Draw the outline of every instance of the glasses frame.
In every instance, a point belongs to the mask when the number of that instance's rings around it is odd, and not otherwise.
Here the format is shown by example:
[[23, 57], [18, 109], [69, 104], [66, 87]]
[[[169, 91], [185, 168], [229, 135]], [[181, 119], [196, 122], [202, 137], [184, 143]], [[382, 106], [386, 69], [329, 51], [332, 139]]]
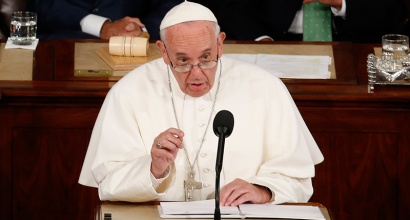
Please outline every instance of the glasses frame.
[[[164, 48], [166, 52], [168, 58], [170, 62], [171, 66], [176, 72], [181, 73], [187, 73], [191, 71], [195, 66], [198, 66], [201, 70], [205, 70], [210, 69], [216, 66], [218, 61], [219, 61], [219, 56], [217, 51], [217, 56], [216, 60], [213, 60], [200, 62], [196, 64], [192, 64], [174, 65], [172, 62], [167, 51], [167, 49], [165, 43], [162, 44], [164, 44]], [[215, 64], [210, 67], [208, 67], [204, 68], [203, 65], [206, 65], [212, 63], [213, 63]], [[218, 40], [217, 42], [217, 49], [218, 47]], [[186, 70], [180, 68], [187, 68]]]

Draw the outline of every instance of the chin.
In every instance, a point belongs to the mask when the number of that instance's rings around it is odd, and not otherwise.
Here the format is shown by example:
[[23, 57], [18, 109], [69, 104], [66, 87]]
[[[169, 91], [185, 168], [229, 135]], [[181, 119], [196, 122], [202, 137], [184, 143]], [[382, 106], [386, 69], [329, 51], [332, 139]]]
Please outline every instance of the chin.
[[210, 90], [203, 87], [201, 88], [193, 89], [189, 87], [188, 86], [185, 90], [185, 93], [192, 97], [200, 97], [208, 93]]
[[192, 93], [187, 93], [189, 96], [194, 97], [200, 97], [206, 94], [207, 93], [194, 93], [190, 92]]

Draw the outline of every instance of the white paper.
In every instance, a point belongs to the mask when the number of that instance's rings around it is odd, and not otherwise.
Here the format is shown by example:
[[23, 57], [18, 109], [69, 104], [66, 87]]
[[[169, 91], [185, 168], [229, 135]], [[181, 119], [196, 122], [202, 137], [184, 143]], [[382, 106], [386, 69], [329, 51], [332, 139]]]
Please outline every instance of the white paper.
[[[180, 202], [160, 202], [160, 206], [162, 207], [164, 213], [167, 214], [212, 214], [214, 213], [215, 205], [215, 200], [200, 200], [202, 201]], [[230, 206], [221, 206], [220, 208], [221, 214], [234, 214], [238, 215], [239, 211], [238, 207]]]
[[249, 218], [271, 218], [294, 219], [318, 220], [326, 220], [319, 208], [315, 206], [291, 205], [284, 205], [262, 204], [243, 204], [239, 206], [239, 208], [242, 214]]
[[[220, 207], [221, 215], [222, 218], [238, 218], [236, 219], [245, 218], [273, 218], [292, 219], [315, 220], [326, 220], [319, 208], [315, 206], [293, 205], [284, 205], [262, 204], [243, 204], [238, 207], [225, 206]], [[203, 201], [181, 202], [160, 202], [158, 208], [159, 214], [161, 218], [213, 218], [215, 209], [215, 200], [201, 200]]]
[[286, 55], [264, 54], [224, 54], [224, 55], [240, 60], [252, 63], [257, 65], [267, 70], [278, 77], [283, 78], [313, 79], [330, 79], [331, 74], [329, 70], [329, 66], [331, 63], [331, 57], [327, 56], [303, 55]]
[[[164, 219], [213, 219], [214, 217], [214, 213], [210, 214], [165, 214], [161, 206], [158, 206], [158, 208], [159, 216]], [[233, 214], [221, 214], [221, 218], [224, 219], [244, 219], [245, 217], [245, 216]]]
[[35, 50], [38, 44], [39, 40], [40, 39], [36, 39], [31, 45], [17, 45], [13, 44], [12, 40], [9, 37], [6, 43], [5, 48], [6, 49], [22, 49]]
[[[159, 214], [161, 218], [214, 218], [215, 204], [215, 200], [200, 200], [202, 201], [180, 202], [160, 202], [160, 206], [158, 208]], [[238, 207], [230, 206], [220, 206], [221, 218], [244, 218], [240, 213]]]

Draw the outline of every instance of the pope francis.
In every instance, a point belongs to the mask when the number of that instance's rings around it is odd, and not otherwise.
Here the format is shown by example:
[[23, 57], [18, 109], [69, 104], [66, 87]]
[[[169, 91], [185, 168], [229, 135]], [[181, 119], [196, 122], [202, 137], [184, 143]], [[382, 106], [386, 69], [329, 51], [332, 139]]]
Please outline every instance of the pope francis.
[[161, 40], [155, 42], [162, 54], [162, 58], [152, 61], [133, 70], [116, 83], [108, 93], [96, 121], [80, 177], [79, 183], [98, 188], [100, 200], [139, 202], [156, 200], [161, 201], [186, 201], [211, 199], [215, 198], [215, 165], [218, 142], [218, 138], [213, 132], [211, 123], [219, 110], [229, 110], [235, 117], [235, 128], [225, 143], [224, 163], [222, 167], [220, 181], [220, 204], [224, 206], [235, 206], [246, 202], [261, 203], [307, 202], [313, 193], [311, 178], [315, 176], [315, 165], [323, 161], [323, 157], [289, 93], [282, 81], [270, 73], [252, 64], [223, 56], [223, 43], [226, 33], [220, 32], [217, 20], [209, 9], [199, 4], [185, 1], [169, 11], [164, 18], [160, 27]]

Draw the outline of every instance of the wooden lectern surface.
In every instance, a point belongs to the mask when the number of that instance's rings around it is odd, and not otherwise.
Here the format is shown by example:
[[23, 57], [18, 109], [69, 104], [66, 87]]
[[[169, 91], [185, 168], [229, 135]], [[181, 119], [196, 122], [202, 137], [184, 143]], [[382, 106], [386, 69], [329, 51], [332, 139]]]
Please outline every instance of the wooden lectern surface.
[[[87, 71], [83, 72], [77, 70], [109, 70], [108, 76], [123, 76], [133, 69], [145, 63], [161, 57], [161, 53], [155, 44], [151, 43], [149, 47], [148, 56], [138, 57], [123, 57], [110, 55], [108, 51], [108, 43], [95, 43], [88, 42], [84, 43], [76, 43], [75, 46], [74, 63], [77, 76], [88, 76]], [[335, 64], [332, 46], [330, 45], [295, 45], [273, 44], [269, 45], [247, 44], [224, 44], [224, 54], [266, 54], [289, 55], [304, 55], [327, 56], [331, 58], [331, 62], [329, 66], [330, 78], [332, 79], [336, 79], [336, 75]], [[101, 72], [102, 75], [107, 75], [105, 72]]]
[[1, 42], [0, 47], [0, 80], [32, 80], [33, 56], [33, 50], [13, 49], [5, 49], [5, 44]]
[[[157, 220], [164, 219], [159, 216], [157, 206], [160, 204], [153, 203], [149, 204], [143, 203], [144, 204], [124, 203], [111, 203], [109, 202], [101, 204], [97, 210], [96, 215], [96, 220], [105, 220], [104, 217], [106, 214], [110, 215], [112, 220], [127, 220], [136, 219], [153, 220]], [[302, 205], [318, 206], [326, 220], [330, 220], [332, 219], [330, 214], [326, 207], [318, 203], [308, 202], [310, 203], [301, 203], [297, 205]], [[255, 218], [245, 218], [251, 220]]]

